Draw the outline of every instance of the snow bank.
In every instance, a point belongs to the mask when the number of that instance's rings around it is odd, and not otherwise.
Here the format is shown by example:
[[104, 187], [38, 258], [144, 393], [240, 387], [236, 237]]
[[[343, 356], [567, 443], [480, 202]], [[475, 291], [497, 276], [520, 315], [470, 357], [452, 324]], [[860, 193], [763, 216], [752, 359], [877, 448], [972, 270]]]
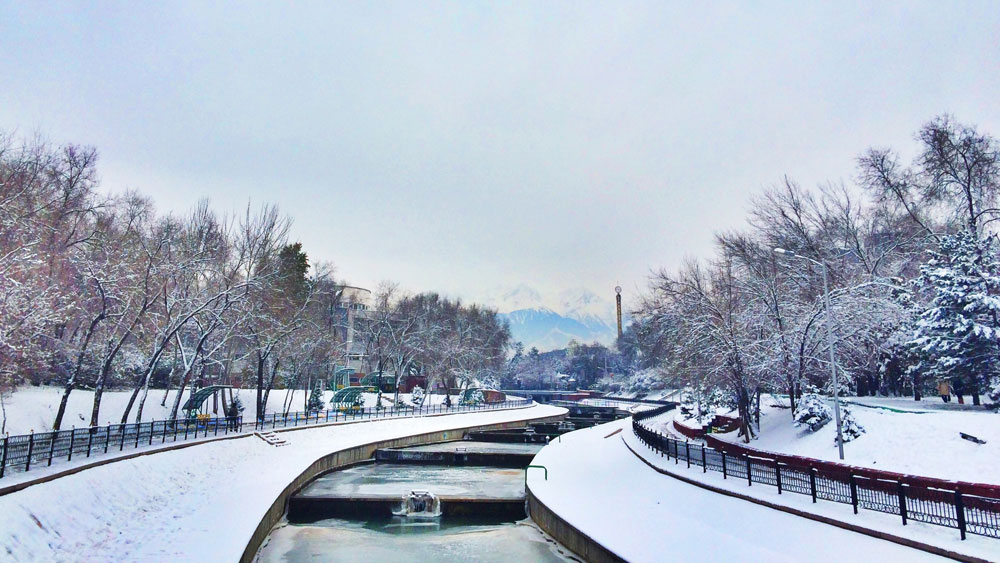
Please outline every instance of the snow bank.
[[846, 560], [927, 561], [940, 559], [925, 553], [702, 489], [658, 473], [638, 459], [627, 449], [621, 437], [631, 435], [631, 419], [619, 421], [567, 434], [542, 449], [532, 462], [548, 467], [548, 480], [544, 480], [543, 471], [528, 472], [528, 485], [538, 499], [578, 529], [628, 561], [784, 561], [797, 563], [803, 560], [841, 563]]
[[261, 518], [286, 485], [318, 458], [330, 452], [385, 439], [466, 426], [515, 421], [561, 414], [566, 409], [537, 405], [529, 408], [432, 417], [388, 420], [305, 429], [281, 434], [291, 444], [277, 449], [252, 436], [139, 457], [93, 468], [0, 497], [0, 553], [14, 561], [140, 561], [237, 561]]
[[[854, 440], [844, 444], [845, 454], [844, 463], [907, 474], [1000, 485], [1000, 416], [986, 411], [929, 411], [922, 413], [902, 413], [850, 404], [851, 413], [866, 432]], [[836, 425], [832, 421], [812, 433], [806, 426], [794, 427], [789, 409], [775, 408], [769, 400], [762, 399], [760, 437], [747, 445], [756, 449], [840, 462], [835, 441]], [[986, 440], [987, 444], [977, 444], [960, 437], [960, 431]], [[714, 435], [729, 442], [741, 442], [734, 432]]]

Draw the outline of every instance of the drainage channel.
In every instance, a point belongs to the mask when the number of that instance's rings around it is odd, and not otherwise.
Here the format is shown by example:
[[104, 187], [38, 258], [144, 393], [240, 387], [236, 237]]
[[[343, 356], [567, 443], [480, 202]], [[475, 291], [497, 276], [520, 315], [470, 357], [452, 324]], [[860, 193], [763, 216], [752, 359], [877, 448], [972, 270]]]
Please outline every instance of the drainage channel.
[[372, 562], [409, 560], [460, 561], [519, 561], [532, 562], [577, 561], [570, 551], [547, 536], [525, 515], [524, 470], [547, 440], [572, 428], [568, 425], [537, 425], [522, 433], [495, 433], [488, 442], [476, 439], [377, 451], [372, 461], [322, 475], [290, 498], [285, 520], [273, 529], [257, 555], [257, 562], [364, 561]]

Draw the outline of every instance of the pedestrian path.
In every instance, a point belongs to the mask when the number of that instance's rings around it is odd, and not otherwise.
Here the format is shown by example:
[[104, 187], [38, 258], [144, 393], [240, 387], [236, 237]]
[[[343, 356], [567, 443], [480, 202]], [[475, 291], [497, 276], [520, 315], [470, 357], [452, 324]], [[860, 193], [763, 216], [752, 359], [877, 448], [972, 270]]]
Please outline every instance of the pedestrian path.
[[573, 526], [619, 556], [631, 562], [677, 560], [736, 561], [826, 561], [840, 563], [846, 560], [917, 561], [943, 560], [934, 555], [705, 490], [657, 472], [634, 455], [622, 440], [630, 432], [631, 419], [619, 421], [564, 435], [562, 441], [549, 444], [533, 459], [533, 464], [547, 467], [547, 480], [541, 470], [528, 472], [528, 487], [539, 500]]

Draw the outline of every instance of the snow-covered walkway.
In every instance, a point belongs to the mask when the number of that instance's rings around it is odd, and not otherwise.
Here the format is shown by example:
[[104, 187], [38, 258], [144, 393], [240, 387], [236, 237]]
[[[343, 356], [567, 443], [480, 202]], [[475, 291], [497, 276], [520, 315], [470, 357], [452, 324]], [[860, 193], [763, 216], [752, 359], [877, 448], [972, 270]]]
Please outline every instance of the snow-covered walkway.
[[277, 449], [252, 436], [120, 461], [40, 484], [0, 497], [0, 560], [23, 561], [237, 561], [266, 510], [288, 484], [318, 458], [332, 452], [380, 440], [477, 425], [519, 421], [562, 414], [566, 409], [537, 405], [529, 408], [409, 419], [399, 419], [311, 428], [281, 434], [291, 444]]
[[820, 561], [841, 562], [845, 560], [920, 561], [941, 559], [930, 554], [709, 491], [659, 473], [638, 459], [625, 445], [622, 438], [631, 435], [631, 418], [568, 434], [542, 449], [532, 463], [548, 467], [548, 481], [539, 469], [528, 473], [528, 485], [539, 500], [575, 527], [618, 555], [631, 562], [675, 560], [680, 561]]

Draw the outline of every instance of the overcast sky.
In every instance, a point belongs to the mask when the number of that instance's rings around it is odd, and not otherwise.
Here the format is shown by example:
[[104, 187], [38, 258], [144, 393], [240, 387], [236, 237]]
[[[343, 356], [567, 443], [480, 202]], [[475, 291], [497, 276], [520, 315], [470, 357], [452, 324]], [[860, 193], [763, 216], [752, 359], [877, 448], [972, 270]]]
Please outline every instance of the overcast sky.
[[368, 287], [389, 278], [414, 291], [435, 290], [485, 300], [496, 287], [524, 283], [550, 294], [580, 285], [609, 296], [619, 280], [628, 294], [643, 286], [650, 268], [675, 267], [686, 257], [709, 255], [714, 231], [742, 227], [749, 196], [789, 175], [806, 186], [853, 179], [855, 157], [869, 145], [894, 146], [912, 155], [914, 131], [942, 111], [1000, 136], [1000, 11], [996, 2], [722, 3], [471, 3], [233, 3], [211, 7], [199, 3], [0, 2], [0, 129], [98, 147], [104, 189], [134, 188], [153, 196], [160, 210], [182, 213], [206, 196], [223, 211], [270, 200], [295, 219], [294, 233], [313, 260], [331, 260], [341, 277]]

